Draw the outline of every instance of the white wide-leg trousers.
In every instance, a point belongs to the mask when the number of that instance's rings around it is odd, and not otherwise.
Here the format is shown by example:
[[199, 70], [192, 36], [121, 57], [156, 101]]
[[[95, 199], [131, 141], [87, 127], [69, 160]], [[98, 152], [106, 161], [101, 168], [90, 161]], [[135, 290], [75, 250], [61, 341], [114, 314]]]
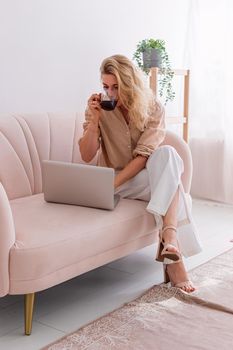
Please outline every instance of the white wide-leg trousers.
[[192, 218], [191, 209], [192, 204], [190, 195], [185, 193], [181, 182], [181, 175], [183, 172], [183, 161], [173, 147], [164, 145], [158, 148], [149, 158], [146, 165], [146, 168], [139, 172], [136, 176], [117, 188], [116, 193], [120, 195], [123, 198], [139, 199], [140, 200], [148, 201], [147, 211], [153, 214], [155, 218], [156, 225], [160, 230], [163, 225], [163, 220], [162, 218], [166, 213], [178, 188], [179, 191], [179, 202], [177, 216], [178, 221], [177, 236], [181, 253], [186, 257], [194, 255], [200, 252], [202, 249], [195, 225]]

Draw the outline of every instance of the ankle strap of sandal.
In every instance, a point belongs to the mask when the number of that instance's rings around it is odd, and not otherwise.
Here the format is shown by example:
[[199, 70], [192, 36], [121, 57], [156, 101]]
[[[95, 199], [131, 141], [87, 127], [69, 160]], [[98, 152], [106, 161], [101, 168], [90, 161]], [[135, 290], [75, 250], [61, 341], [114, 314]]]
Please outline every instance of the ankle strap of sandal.
[[177, 232], [177, 228], [173, 225], [168, 225], [162, 228], [162, 232], [163, 234], [166, 230], [171, 229], [175, 231], [176, 232]]

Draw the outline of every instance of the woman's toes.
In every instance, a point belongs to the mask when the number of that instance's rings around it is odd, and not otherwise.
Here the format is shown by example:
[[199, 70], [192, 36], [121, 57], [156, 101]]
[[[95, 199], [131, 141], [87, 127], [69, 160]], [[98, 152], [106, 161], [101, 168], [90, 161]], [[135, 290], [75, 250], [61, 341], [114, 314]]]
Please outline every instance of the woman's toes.
[[189, 288], [190, 292], [192, 292], [196, 290], [195, 286], [192, 284], [192, 282], [189, 283]]
[[188, 283], [190, 284], [185, 285], [180, 288], [181, 289], [186, 292], [189, 293], [193, 292], [197, 289], [191, 284], [193, 283]]

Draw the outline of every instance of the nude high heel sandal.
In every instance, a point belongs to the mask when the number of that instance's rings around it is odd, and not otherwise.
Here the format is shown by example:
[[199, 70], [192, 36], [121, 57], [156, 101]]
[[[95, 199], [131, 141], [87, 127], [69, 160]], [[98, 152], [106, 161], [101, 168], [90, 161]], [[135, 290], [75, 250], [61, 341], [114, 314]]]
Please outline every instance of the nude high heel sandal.
[[163, 264], [163, 268], [164, 280], [165, 285], [166, 284], [170, 282], [170, 278], [167, 271], [167, 264]]
[[166, 230], [171, 229], [177, 232], [177, 230], [175, 226], [171, 225], [166, 225], [159, 233], [159, 244], [156, 256], [156, 260], [162, 262], [163, 262], [165, 258], [169, 259], [173, 261], [177, 262], [181, 261], [181, 255], [179, 251], [170, 251], [169, 248], [173, 248], [178, 249], [177, 247], [170, 243], [165, 243], [164, 238], [163, 240], [163, 235]]

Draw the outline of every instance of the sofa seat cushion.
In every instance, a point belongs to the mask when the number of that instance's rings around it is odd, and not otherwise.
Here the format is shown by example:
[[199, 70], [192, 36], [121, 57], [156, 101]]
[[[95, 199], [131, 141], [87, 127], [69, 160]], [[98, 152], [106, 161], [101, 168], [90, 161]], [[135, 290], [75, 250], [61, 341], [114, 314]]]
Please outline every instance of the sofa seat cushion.
[[151, 233], [155, 230], [155, 222], [153, 216], [145, 210], [147, 203], [139, 200], [121, 199], [114, 211], [109, 211], [62, 204], [48, 203], [44, 201], [43, 193], [16, 199], [10, 201], [16, 230], [16, 241], [10, 252], [10, 275], [11, 281], [26, 281], [38, 279], [53, 273], [78, 262], [124, 244]]

